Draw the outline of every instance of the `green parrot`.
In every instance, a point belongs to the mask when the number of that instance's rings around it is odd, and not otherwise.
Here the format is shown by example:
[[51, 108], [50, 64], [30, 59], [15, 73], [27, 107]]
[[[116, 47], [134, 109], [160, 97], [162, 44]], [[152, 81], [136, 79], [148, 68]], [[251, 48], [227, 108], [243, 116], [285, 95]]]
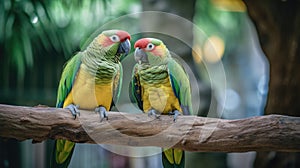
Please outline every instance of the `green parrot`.
[[[191, 96], [190, 85], [188, 76], [181, 65], [172, 58], [167, 48], [161, 40], [153, 38], [144, 38], [137, 41], [134, 46], [135, 50], [134, 56], [137, 63], [134, 68], [132, 77], [131, 86], [132, 93], [131, 96], [133, 102], [137, 102], [139, 108], [150, 116], [153, 115], [157, 117], [161, 114], [173, 115], [174, 123], [176, 120], [179, 114], [189, 115], [192, 111]], [[169, 148], [171, 149], [163, 149], [162, 156], [162, 163], [165, 168], [180, 168], [185, 166], [184, 150]]]
[[[107, 115], [107, 111], [109, 111], [117, 99], [120, 93], [120, 86], [122, 82], [122, 66], [120, 62], [121, 53], [127, 55], [130, 50], [130, 34], [121, 30], [107, 30], [98, 35], [88, 46], [86, 50], [79, 52], [66, 63], [59, 83], [56, 107], [61, 108], [69, 108], [75, 119], [80, 114], [78, 109], [93, 110], [100, 113], [100, 122], [105, 118], [108, 119]], [[68, 167], [74, 150], [75, 143], [67, 140], [56, 140], [52, 156], [51, 167]]]

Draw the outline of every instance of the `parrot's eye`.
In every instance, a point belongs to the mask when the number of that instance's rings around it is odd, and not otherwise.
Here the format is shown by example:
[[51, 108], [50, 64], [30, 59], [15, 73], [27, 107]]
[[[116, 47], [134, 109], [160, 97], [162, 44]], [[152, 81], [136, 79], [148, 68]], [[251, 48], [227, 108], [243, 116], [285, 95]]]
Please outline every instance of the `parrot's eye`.
[[146, 50], [148, 50], [149, 51], [154, 49], [155, 45], [151, 43], [149, 43], [146, 48]]
[[113, 42], [119, 42], [120, 40], [120, 38], [116, 35], [112, 35], [111, 37], [110, 35], [110, 40]]

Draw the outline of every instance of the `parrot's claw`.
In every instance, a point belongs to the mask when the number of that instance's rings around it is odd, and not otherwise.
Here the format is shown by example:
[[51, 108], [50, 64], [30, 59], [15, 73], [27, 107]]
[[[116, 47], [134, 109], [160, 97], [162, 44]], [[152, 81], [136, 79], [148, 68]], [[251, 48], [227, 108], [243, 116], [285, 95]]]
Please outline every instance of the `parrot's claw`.
[[72, 115], [74, 116], [74, 119], [76, 119], [77, 115], [80, 116], [80, 111], [78, 110], [79, 106], [80, 105], [69, 104], [71, 105], [66, 106], [65, 108], [70, 110]]
[[174, 110], [173, 112], [169, 112], [169, 115], [173, 115], [173, 121], [176, 122], [178, 115], [182, 115], [181, 114], [178, 110]]
[[100, 115], [100, 122], [102, 122], [105, 117], [107, 121], [108, 120], [108, 116], [107, 111], [105, 108], [106, 107], [100, 106], [96, 108], [95, 111], [96, 113], [97, 111]]
[[148, 111], [148, 117], [154, 116], [157, 120], [158, 119], [160, 118], [160, 115], [158, 115], [156, 110], [152, 109]]

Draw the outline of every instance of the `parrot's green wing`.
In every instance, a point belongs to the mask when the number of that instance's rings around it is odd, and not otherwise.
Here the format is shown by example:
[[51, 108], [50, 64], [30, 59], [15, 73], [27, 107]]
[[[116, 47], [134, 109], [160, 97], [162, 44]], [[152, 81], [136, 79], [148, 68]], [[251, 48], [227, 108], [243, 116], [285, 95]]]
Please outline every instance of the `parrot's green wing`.
[[137, 74], [138, 68], [137, 70], [138, 65], [137, 63], [133, 69], [132, 75], [132, 79], [130, 83], [129, 90], [130, 93], [129, 93], [131, 101], [131, 102], [136, 103], [137, 103], [138, 107], [142, 110], [143, 110], [143, 102], [141, 96], [141, 85], [139, 79], [138, 72]]
[[[173, 59], [171, 57], [168, 63], [168, 71], [172, 88], [175, 95], [178, 99], [183, 113], [185, 115], [190, 115], [192, 112], [191, 93], [190, 88], [190, 84], [188, 76], [181, 65]], [[164, 168], [183, 168], [185, 164], [185, 153], [183, 150], [170, 148], [171, 149], [164, 149], [162, 153], [162, 160]]]
[[180, 105], [182, 109], [184, 115], [188, 115], [192, 114], [192, 108], [191, 95], [190, 84], [188, 76], [181, 65], [173, 59], [170, 59], [169, 63], [168, 61], [168, 67], [171, 84], [171, 85], [176, 97], [179, 99]]
[[[78, 53], [71, 59], [66, 64], [64, 69], [59, 83], [57, 99], [56, 107], [61, 108], [63, 108], [63, 105], [65, 100], [72, 89], [76, 76], [80, 66], [81, 62], [82, 53]], [[65, 140], [56, 140], [55, 143], [51, 161], [51, 163], [50, 167], [57, 168], [64, 168], [68, 167], [70, 161], [74, 150], [75, 144], [73, 142]]]
[[113, 83], [113, 100], [110, 108], [112, 108], [112, 106], [116, 106], [117, 103], [119, 99], [121, 91], [122, 86], [123, 70], [122, 65], [119, 61], [118, 68], [119, 66], [119, 70], [116, 75]]
[[63, 107], [64, 102], [66, 98], [70, 92], [73, 86], [73, 84], [80, 66], [81, 64], [81, 60], [82, 54], [83, 53], [79, 52], [71, 59], [67, 62], [62, 73], [62, 75], [59, 83], [58, 92], [57, 98], [56, 107], [61, 108]]

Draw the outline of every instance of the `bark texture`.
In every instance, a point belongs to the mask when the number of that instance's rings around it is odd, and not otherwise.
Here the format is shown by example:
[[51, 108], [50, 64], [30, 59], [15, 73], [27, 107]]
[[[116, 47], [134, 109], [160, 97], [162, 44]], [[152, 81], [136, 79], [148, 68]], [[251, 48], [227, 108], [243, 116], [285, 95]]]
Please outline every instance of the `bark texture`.
[[268, 99], [265, 114], [280, 114], [285, 115], [300, 116], [299, 109], [300, 111], [300, 105], [299, 101], [300, 97], [300, 79], [299, 75], [300, 69], [299, 62], [300, 64], [300, 49], [299, 45], [300, 35], [300, 1], [274, 1], [270, 0], [264, 1], [254, 0], [245, 0], [248, 10], [250, 16], [256, 26], [261, 44], [263, 50], [269, 60], [270, 66], [270, 78]]
[[180, 148], [188, 151], [223, 152], [269, 151], [278, 151], [293, 152], [300, 151], [300, 118], [277, 115], [270, 115], [237, 120], [229, 120], [191, 116], [179, 116], [177, 122], [174, 123], [172, 116], [162, 116], [158, 119], [151, 118], [144, 114], [130, 114], [119, 112], [110, 112], [108, 120], [100, 122], [99, 114], [93, 112], [80, 110], [81, 114], [75, 120], [68, 110], [56, 108], [44, 107], [31, 107], [4, 105], [0, 105], [0, 137], [6, 139], [10, 138], [20, 140], [32, 139], [35, 142], [40, 142], [50, 138], [53, 139], [66, 139], [80, 143], [93, 143], [110, 144], [132, 146], [144, 146], [173, 147]]
[[[300, 116], [299, 109], [300, 111], [300, 105], [299, 101], [300, 97], [300, 79], [299, 75], [300, 67], [300, 49], [299, 45], [300, 37], [300, 1], [293, 1], [279, 0], [275, 1], [269, 0], [264, 1], [256, 0], [244, 0], [247, 6], [249, 14], [251, 18], [256, 26], [261, 44], [262, 48], [269, 60], [270, 64], [270, 76], [269, 91], [265, 113], [268, 114], [276, 114], [296, 116]], [[266, 168], [271, 167], [275, 168], [284, 167], [300, 167], [300, 153], [263, 152], [258, 154], [255, 162], [254, 167]]]

